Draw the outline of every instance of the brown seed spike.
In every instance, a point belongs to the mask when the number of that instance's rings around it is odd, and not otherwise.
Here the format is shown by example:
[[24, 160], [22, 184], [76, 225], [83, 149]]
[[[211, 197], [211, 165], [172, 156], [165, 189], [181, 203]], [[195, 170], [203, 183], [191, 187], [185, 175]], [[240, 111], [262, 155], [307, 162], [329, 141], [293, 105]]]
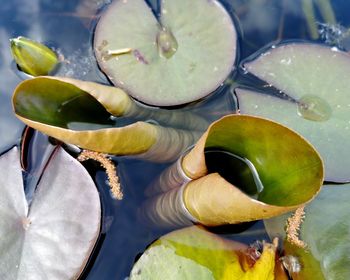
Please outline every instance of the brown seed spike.
[[305, 207], [303, 206], [299, 208], [295, 211], [295, 212], [287, 221], [286, 227], [287, 241], [301, 248], [305, 248], [308, 246], [307, 245], [304, 241], [300, 240], [299, 233], [300, 235], [300, 229], [305, 217]]
[[123, 196], [123, 194], [121, 190], [119, 179], [117, 175], [116, 167], [115, 166], [111, 159], [105, 154], [92, 151], [85, 150], [84, 149], [80, 155], [79, 155], [77, 159], [82, 162], [91, 159], [99, 162], [101, 165], [106, 171], [111, 191], [114, 197], [119, 200], [122, 200]]

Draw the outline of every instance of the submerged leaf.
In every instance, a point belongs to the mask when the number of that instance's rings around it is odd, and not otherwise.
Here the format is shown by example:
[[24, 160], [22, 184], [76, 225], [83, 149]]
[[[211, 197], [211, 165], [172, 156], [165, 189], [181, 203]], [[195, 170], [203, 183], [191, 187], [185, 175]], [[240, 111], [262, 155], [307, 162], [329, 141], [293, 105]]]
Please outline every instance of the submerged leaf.
[[[160, 180], [151, 187], [152, 193], [165, 192], [147, 202], [143, 211], [153, 223], [165, 226], [187, 224], [191, 221], [211, 226], [237, 223], [266, 218], [281, 214], [297, 208], [311, 200], [319, 191], [323, 182], [323, 164], [321, 158], [313, 147], [299, 135], [287, 128], [277, 123], [265, 119], [244, 115], [229, 115], [212, 124], [190, 152], [186, 154], [172, 167], [165, 173], [167, 177], [161, 176]], [[224, 155], [217, 158], [214, 163], [206, 155], [206, 151], [214, 150]], [[238, 157], [245, 161], [244, 169], [232, 161]], [[252, 172], [243, 177], [240, 172]], [[241, 176], [242, 180], [235, 180]]]
[[256, 249], [250, 248], [245, 245], [229, 240], [223, 239], [198, 227], [190, 227], [170, 233], [162, 237], [150, 246], [134, 266], [131, 272], [130, 280], [139, 279], [200, 279], [204, 280], [208, 279], [256, 280], [254, 279], [267, 280], [274, 280], [274, 274], [276, 247], [271, 244], [265, 244], [261, 256], [257, 257], [260, 253]]
[[115, 85], [122, 87], [135, 98], [148, 104], [163, 106], [178, 105], [194, 101], [206, 96], [218, 88], [230, 73], [234, 66], [236, 49], [236, 32], [231, 17], [222, 5], [217, 0], [193, 0], [161, 1], [160, 15], [159, 22], [144, 0], [114, 1], [102, 16], [97, 26], [94, 41], [94, 48], [99, 65]]
[[[22, 82], [16, 89], [13, 96], [13, 107], [18, 118], [28, 125], [42, 132], [65, 142], [77, 145], [85, 149], [111, 154], [124, 155], [140, 155], [146, 159], [160, 161], [173, 160], [199, 137], [199, 132], [168, 128], [140, 121], [125, 126], [117, 127], [112, 119], [110, 114], [121, 116], [137, 111], [137, 106], [122, 90], [115, 88], [92, 83], [63, 78], [45, 77], [40, 77]], [[194, 123], [198, 123], [196, 119], [191, 119], [189, 115], [184, 114], [180, 119], [186, 117]], [[174, 116], [173, 123], [178, 118]], [[116, 122], [117, 126], [119, 118]]]
[[36, 42], [21, 36], [17, 38], [10, 39], [11, 47], [11, 51], [14, 58], [16, 62], [20, 69], [30, 75], [35, 76], [47, 75], [54, 69], [58, 62], [57, 55], [50, 49], [44, 45], [40, 43]]
[[[350, 185], [325, 185], [317, 198], [306, 207], [306, 216], [301, 228], [300, 238], [309, 246], [304, 250], [286, 243], [286, 254], [298, 257], [301, 267], [300, 273], [297, 273], [293, 279], [310, 279], [345, 280], [350, 279], [350, 259], [349, 255], [350, 245], [350, 222], [348, 216], [349, 211]], [[279, 236], [283, 238], [284, 232], [284, 227], [287, 216], [271, 219], [265, 222], [266, 227], [271, 237]]]
[[0, 180], [0, 279], [53, 279], [62, 280], [77, 279], [87, 262], [96, 242], [100, 229], [101, 212], [99, 196], [95, 186], [87, 171], [61, 148], [54, 154], [43, 175], [38, 185], [32, 202], [29, 206], [25, 198], [18, 150], [15, 148], [0, 157], [0, 169], [2, 173]]
[[350, 58], [349, 54], [324, 46], [306, 43], [293, 43], [278, 46], [267, 51], [252, 61], [244, 64], [246, 70], [280, 90], [287, 95], [289, 99], [276, 96], [262, 94], [254, 91], [242, 89], [236, 89], [240, 112], [273, 119], [293, 129], [298, 132], [311, 142], [320, 153], [325, 162], [326, 176], [326, 181], [345, 182], [350, 180], [349, 172], [347, 168], [350, 164], [350, 149], [344, 148], [350, 136], [350, 125], [349, 121], [350, 107], [350, 84], [348, 80], [348, 73], [350, 69]]

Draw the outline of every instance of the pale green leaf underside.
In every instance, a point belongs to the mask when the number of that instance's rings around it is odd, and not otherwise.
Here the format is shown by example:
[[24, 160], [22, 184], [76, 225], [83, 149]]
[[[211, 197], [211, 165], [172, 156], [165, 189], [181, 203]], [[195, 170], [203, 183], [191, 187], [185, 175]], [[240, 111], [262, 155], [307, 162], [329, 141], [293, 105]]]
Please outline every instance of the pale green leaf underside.
[[144, 279], [161, 280], [166, 279], [170, 280], [187, 279], [195, 279], [211, 280], [215, 279], [211, 271], [205, 267], [188, 258], [177, 255], [175, 249], [160, 245], [159, 246], [153, 247], [143, 254], [139, 262], [137, 262], [132, 271], [130, 277], [131, 280], [135, 279]]
[[[346, 148], [347, 141], [350, 137], [350, 84], [347, 79], [350, 68], [350, 57], [345, 53], [317, 45], [300, 43], [283, 45], [270, 50], [253, 61], [244, 65], [248, 71], [282, 91], [295, 100], [295, 102], [247, 90], [237, 89], [239, 106], [242, 113], [257, 115], [275, 120], [299, 132], [317, 148], [325, 162], [326, 174], [326, 180], [341, 182], [348, 181], [350, 177], [346, 167], [350, 165], [350, 149]], [[302, 117], [298, 111], [298, 106], [305, 96], [316, 96], [326, 104], [320, 110], [330, 110], [324, 121], [317, 121]]]
[[50, 162], [38, 186], [28, 212], [28, 205], [25, 198], [18, 150], [15, 148], [0, 157], [0, 168], [5, 176], [1, 176], [0, 183], [0, 278], [9, 280], [22, 279], [28, 280], [47, 279], [76, 279], [84, 267], [99, 234], [101, 213], [99, 196], [94, 184], [88, 173], [80, 164], [61, 149], [56, 152]]
[[[190, 1], [182, 0], [173, 1], [163, 0], [161, 11], [160, 22], [173, 33], [178, 43], [177, 52], [169, 59], [159, 56], [156, 39], [160, 26], [151, 10], [143, 0], [129, 0], [127, 1], [115, 1], [101, 18], [96, 29], [94, 46], [97, 58], [102, 69], [111, 79], [114, 84], [123, 87], [134, 97], [146, 103], [156, 105], [173, 105], [187, 103], [208, 95], [220, 85], [232, 70], [235, 58], [236, 46], [236, 33], [230, 16], [217, 1], [195, 0]], [[117, 50], [130, 47], [133, 51], [129, 54], [121, 55], [106, 59], [105, 53], [109, 50]], [[135, 50], [144, 57], [144, 62], [137, 59]]]
[[307, 209], [307, 213], [306, 220], [302, 228], [302, 238], [307, 242], [314, 257], [320, 261], [321, 267], [326, 279], [331, 280], [345, 280], [350, 279], [350, 222], [349, 218], [350, 206], [350, 184], [340, 185], [325, 186], [320, 194], [317, 198]]

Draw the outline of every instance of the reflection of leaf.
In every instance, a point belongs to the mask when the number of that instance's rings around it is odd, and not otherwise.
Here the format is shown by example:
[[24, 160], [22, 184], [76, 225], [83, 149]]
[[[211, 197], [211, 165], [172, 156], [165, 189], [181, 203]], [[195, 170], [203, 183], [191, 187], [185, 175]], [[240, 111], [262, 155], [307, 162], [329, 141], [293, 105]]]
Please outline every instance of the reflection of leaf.
[[[42, 77], [22, 82], [16, 89], [13, 98], [13, 105], [17, 117], [30, 126], [44, 133], [68, 143], [74, 144], [86, 149], [112, 154], [125, 155], [132, 155], [144, 153], [143, 158], [160, 161], [172, 160], [196, 139], [200, 135], [195, 131], [188, 131], [163, 127], [143, 122], [137, 122], [121, 127], [110, 127], [114, 124], [110, 118], [110, 113], [118, 116], [126, 114], [137, 114], [138, 107], [122, 90], [89, 82], [84, 82], [71, 79], [47, 77]], [[207, 124], [202, 120], [196, 121], [187, 114], [179, 118], [170, 114], [168, 119], [164, 112], [163, 122], [171, 119], [184, 123], [183, 117], [193, 121], [193, 127], [196, 123], [203, 127]], [[143, 117], [147, 117], [147, 110], [143, 110]], [[111, 128], [96, 129], [96, 126], [107, 127]], [[152, 115], [157, 113], [149, 113], [148, 116]], [[78, 129], [75, 125], [81, 125]]]
[[[154, 15], [144, 0], [128, 0], [127, 2], [117, 1], [113, 2], [102, 16], [96, 28], [94, 47], [95, 53], [100, 67], [110, 78], [113, 83], [123, 88], [137, 99], [148, 104], [160, 106], [169, 106], [182, 104], [197, 100], [208, 95], [219, 87], [233, 69], [236, 53], [236, 32], [231, 17], [219, 1], [195, 0], [160, 1], [161, 4], [159, 22]], [[166, 30], [164, 44], [160, 38], [161, 30]], [[169, 59], [161, 50], [168, 52], [172, 55]], [[124, 54], [112, 55], [119, 50]]]
[[350, 56], [346, 53], [319, 45], [306, 43], [293, 44], [284, 44], [268, 50], [253, 61], [244, 64], [246, 70], [279, 89], [289, 96], [292, 100], [284, 99], [247, 90], [236, 89], [240, 111], [245, 114], [250, 114], [273, 119], [297, 131], [312, 143], [320, 153], [325, 162], [326, 181], [345, 182], [350, 180], [347, 168], [350, 164], [350, 149], [343, 148], [350, 136], [349, 114], [350, 110], [350, 88], [347, 74], [350, 68]]
[[37, 187], [32, 203], [29, 206], [25, 198], [18, 150], [15, 148], [0, 157], [0, 169], [2, 173], [0, 180], [0, 279], [76, 279], [79, 275], [87, 262], [97, 239], [100, 229], [101, 210], [98, 192], [91, 178], [85, 169], [62, 149], [58, 150], [49, 163]]
[[130, 279], [217, 279], [248, 280], [252, 279], [270, 280], [274, 279], [275, 255], [276, 248], [270, 244], [265, 244], [263, 254], [255, 261], [253, 255], [259, 253], [254, 249], [233, 241], [223, 239], [198, 227], [190, 227], [170, 233], [162, 237], [151, 245], [136, 263], [131, 272]]
[[[325, 279], [334, 279], [345, 280], [350, 279], [350, 259], [349, 255], [350, 245], [350, 221], [348, 216], [349, 210], [350, 189], [348, 185], [326, 185], [322, 190], [318, 197], [306, 207], [306, 217], [301, 229], [301, 238], [308, 244], [307, 251], [311, 252], [311, 257], [300, 253], [301, 249], [292, 247], [291, 245], [287, 245], [286, 249], [288, 254], [299, 256], [302, 267], [304, 263], [304, 271], [300, 274], [306, 276], [294, 279], [315, 279], [309, 278], [308, 272], [312, 268], [316, 271], [312, 274], [321, 273]], [[285, 221], [286, 217], [281, 217], [266, 221], [266, 226], [270, 236], [283, 235]], [[314, 265], [311, 267], [305, 264], [310, 263], [310, 259], [314, 259]], [[318, 272], [315, 264], [318, 263]]]
[[[159, 220], [163, 220], [165, 224], [182, 224], [188, 215], [184, 209], [185, 207], [192, 216], [193, 220], [208, 225], [217, 225], [237, 223], [271, 217], [297, 208], [301, 205], [311, 200], [319, 191], [323, 181], [323, 166], [322, 161], [315, 149], [299, 135], [287, 128], [269, 120], [243, 115], [229, 115], [213, 123], [196, 144], [193, 149], [162, 175], [152, 188], [152, 192], [167, 192], [146, 202], [147, 213], [155, 224], [160, 224]], [[244, 181], [241, 186], [232, 184], [215, 170], [207, 170], [210, 163], [206, 162], [205, 153], [206, 149], [215, 149], [228, 152], [248, 160], [255, 168], [262, 183], [262, 188], [255, 199], [244, 193]], [[230, 174], [242, 171], [231, 169]], [[188, 182], [185, 187], [179, 188], [184, 182]], [[223, 165], [226, 169], [229, 165], [226, 161]]]

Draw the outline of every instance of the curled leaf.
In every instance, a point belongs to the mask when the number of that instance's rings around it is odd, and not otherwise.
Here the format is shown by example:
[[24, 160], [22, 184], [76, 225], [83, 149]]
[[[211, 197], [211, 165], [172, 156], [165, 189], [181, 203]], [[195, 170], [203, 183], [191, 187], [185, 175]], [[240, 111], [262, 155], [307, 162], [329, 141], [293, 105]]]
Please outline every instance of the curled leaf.
[[58, 58], [55, 52], [54, 52], [49, 48], [42, 44], [21, 36], [16, 38], [10, 39], [12, 55], [20, 69], [30, 75], [35, 76], [48, 75], [56, 66], [58, 62]]
[[[213, 123], [198, 141], [194, 148], [180, 159], [181, 169], [178, 163], [172, 167], [172, 171], [166, 171], [168, 178], [168, 184], [163, 176], [151, 188], [153, 193], [166, 192], [153, 198], [145, 204], [144, 212], [154, 224], [161, 224], [165, 226], [187, 224], [192, 220], [209, 226], [237, 223], [267, 218], [287, 212], [297, 208], [311, 200], [319, 191], [322, 185], [324, 172], [321, 158], [314, 148], [304, 139], [293, 131], [277, 123], [265, 119], [244, 115], [229, 115]], [[206, 155], [212, 148], [225, 155], [219, 158], [214, 161]], [[236, 157], [245, 159], [243, 167], [235, 162]], [[246, 178], [239, 172], [248, 172]]]
[[[85, 149], [109, 154], [124, 155], [139, 155], [143, 158], [151, 160], [162, 161], [172, 160], [199, 137], [199, 132], [168, 128], [140, 121], [129, 124], [127, 119], [111, 119], [111, 114], [118, 116], [128, 112], [131, 107], [136, 106], [132, 101], [122, 90], [89, 82], [84, 82], [70, 79], [47, 77], [40, 77], [24, 81], [16, 88], [13, 97], [13, 106], [17, 117], [28, 125], [44, 133], [67, 143], [74, 144]], [[126, 122], [125, 126], [115, 127], [120, 122], [122, 126]]]

